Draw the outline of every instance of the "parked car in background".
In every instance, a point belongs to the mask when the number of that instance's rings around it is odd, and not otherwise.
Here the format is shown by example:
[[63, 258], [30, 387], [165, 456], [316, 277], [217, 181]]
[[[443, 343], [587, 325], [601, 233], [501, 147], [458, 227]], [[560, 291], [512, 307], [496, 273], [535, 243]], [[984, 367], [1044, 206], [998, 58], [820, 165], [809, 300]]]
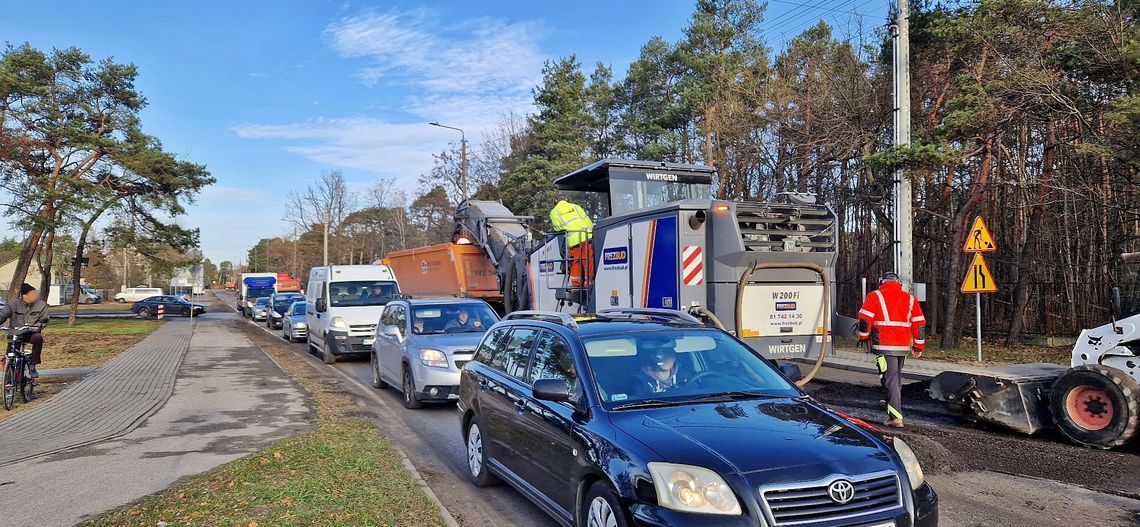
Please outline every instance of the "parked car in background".
[[132, 288], [128, 288], [114, 296], [115, 300], [120, 303], [135, 302], [146, 299], [150, 297], [163, 295], [163, 291], [161, 288], [143, 287], [136, 287]]
[[726, 332], [706, 327], [685, 313], [630, 309], [579, 320], [562, 313], [516, 312], [489, 330], [462, 375], [459, 408], [471, 479], [480, 487], [504, 479], [564, 525], [651, 526], [870, 526], [925, 527], [938, 525], [937, 496], [926, 482], [916, 456], [901, 438], [881, 431], [862, 421], [831, 411], [811, 399], [765, 359]]
[[500, 319], [493, 309], [484, 301], [475, 299], [407, 299], [390, 301], [384, 310], [377, 327], [371, 355], [372, 385], [377, 388], [387, 388], [390, 384], [398, 386], [403, 395], [404, 405], [410, 409], [419, 409], [424, 402], [458, 401], [461, 368], [471, 359], [482, 335]]
[[131, 312], [144, 317], [157, 316], [159, 309], [159, 305], [163, 306], [164, 315], [198, 316], [206, 312], [206, 306], [199, 304], [189, 302], [179, 297], [167, 295], [160, 296], [152, 296], [134, 303], [131, 308]]
[[252, 320], [257, 321], [266, 320], [269, 309], [269, 297], [261, 297], [255, 299], [251, 308], [250, 315]]
[[269, 329], [277, 329], [281, 328], [285, 314], [293, 303], [304, 300], [304, 296], [296, 292], [287, 292], [285, 293], [276, 293], [268, 297], [267, 305], [271, 308], [267, 310], [266, 325]]
[[306, 302], [302, 300], [292, 303], [287, 311], [282, 325], [283, 331], [283, 338], [291, 342], [297, 342], [307, 339], [308, 331], [306, 316]]

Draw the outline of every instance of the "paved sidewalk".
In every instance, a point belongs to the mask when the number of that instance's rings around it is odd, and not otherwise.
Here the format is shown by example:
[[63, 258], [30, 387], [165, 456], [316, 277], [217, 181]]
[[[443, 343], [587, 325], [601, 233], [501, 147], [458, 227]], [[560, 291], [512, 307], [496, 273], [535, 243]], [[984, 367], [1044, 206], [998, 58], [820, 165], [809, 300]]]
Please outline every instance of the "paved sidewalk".
[[[233, 327], [237, 323], [232, 314], [209, 314], [198, 321], [175, 381], [173, 392], [164, 404], [132, 431], [108, 440], [0, 466], [0, 503], [12, 504], [0, 517], [3, 527], [31, 527], [73, 525], [107, 510], [134, 501], [164, 489], [186, 477], [203, 472], [266, 447], [278, 440], [313, 427], [314, 414], [306, 394], [259, 349]], [[173, 525], [181, 523], [176, 517], [168, 520]]]
[[[907, 357], [903, 371], [903, 377], [915, 380], [928, 380], [945, 371], [958, 371], [985, 375], [992, 373], [986, 368]], [[857, 372], [879, 374], [875, 362], [875, 354], [858, 351], [837, 349], [832, 356], [825, 357], [824, 366]], [[795, 362], [814, 365], [816, 358], [795, 359]]]
[[193, 324], [188, 320], [172, 319], [142, 341], [119, 355], [90, 375], [40, 405], [0, 421], [0, 466], [20, 460], [111, 438], [130, 431], [168, 399], [175, 385], [175, 375], [189, 345]]

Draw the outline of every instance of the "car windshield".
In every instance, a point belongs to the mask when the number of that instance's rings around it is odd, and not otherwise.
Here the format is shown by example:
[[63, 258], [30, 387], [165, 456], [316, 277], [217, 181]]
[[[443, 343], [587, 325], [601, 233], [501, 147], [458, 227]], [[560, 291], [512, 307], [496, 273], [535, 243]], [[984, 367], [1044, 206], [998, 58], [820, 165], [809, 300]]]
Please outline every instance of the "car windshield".
[[328, 285], [329, 299], [329, 305], [334, 307], [357, 306], [372, 306], [383, 305], [395, 298], [399, 291], [395, 282], [389, 281], [347, 281], [345, 282], [333, 282]]
[[619, 408], [649, 401], [657, 403], [680, 404], [697, 400], [710, 400], [721, 396], [726, 400], [743, 397], [783, 396], [791, 397], [800, 396], [800, 391], [773, 369], [767, 361], [725, 333], [710, 329], [695, 329], [611, 334], [582, 338], [598, 391], [603, 401]]
[[268, 298], [259, 298], [257, 299], [256, 300], [255, 305], [259, 307], [263, 307], [268, 305]]
[[246, 294], [247, 298], [252, 298], [267, 297], [275, 293], [275, 289], [271, 287], [265, 288], [251, 288], [247, 288]]
[[412, 333], [417, 334], [468, 333], [484, 333], [487, 328], [496, 323], [499, 319], [496, 313], [486, 304], [473, 302], [458, 304], [423, 305], [412, 306]]
[[294, 302], [292, 305], [292, 310], [291, 314], [298, 315], [304, 315], [306, 307], [306, 302]]

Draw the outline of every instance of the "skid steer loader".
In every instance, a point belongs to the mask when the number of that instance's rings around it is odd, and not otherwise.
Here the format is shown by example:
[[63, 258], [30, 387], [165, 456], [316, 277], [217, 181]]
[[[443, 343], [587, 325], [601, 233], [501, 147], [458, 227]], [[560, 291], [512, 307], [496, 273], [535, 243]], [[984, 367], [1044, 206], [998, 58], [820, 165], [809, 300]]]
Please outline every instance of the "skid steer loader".
[[[1134, 272], [1131, 284], [1125, 291], [1118, 287], [1112, 288], [1111, 309], [1113, 319], [1110, 323], [1082, 331], [1073, 349], [1070, 368], [1046, 364], [1027, 364], [989, 370], [988, 375], [975, 372], [947, 371], [931, 380], [930, 396], [946, 404], [952, 412], [999, 425], [1027, 434], [1033, 434], [1055, 425], [1066, 437], [1079, 444], [1096, 448], [1113, 448], [1123, 445], [1134, 438], [1140, 425], [1140, 273]], [[1140, 262], [1140, 253], [1125, 253], [1121, 258], [1134, 269]]]

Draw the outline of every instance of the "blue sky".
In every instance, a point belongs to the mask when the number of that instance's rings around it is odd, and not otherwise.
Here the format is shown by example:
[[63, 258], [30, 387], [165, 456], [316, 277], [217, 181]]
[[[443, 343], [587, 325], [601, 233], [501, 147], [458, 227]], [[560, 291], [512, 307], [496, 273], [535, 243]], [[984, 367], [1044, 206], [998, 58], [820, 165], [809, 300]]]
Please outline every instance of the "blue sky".
[[[506, 112], [526, 113], [544, 60], [574, 53], [588, 68], [598, 61], [611, 65], [619, 78], [651, 35], [678, 40], [692, 12], [693, 1], [569, 1], [363, 2], [350, 0], [141, 2], [107, 0], [96, 2], [55, 0], [48, 15], [38, 2], [8, 2], [0, 19], [0, 39], [45, 49], [78, 46], [95, 57], [135, 63], [141, 71], [138, 86], [150, 103], [142, 114], [145, 131], [161, 139], [167, 149], [186, 159], [206, 164], [218, 181], [199, 197], [182, 223], [200, 227], [203, 252], [214, 261], [241, 261], [257, 239], [285, 234], [283, 197], [324, 170], [341, 168], [353, 189], [364, 190], [379, 178], [396, 178], [396, 187], [413, 195], [417, 177], [431, 167], [431, 155], [456, 138], [453, 132], [425, 125], [434, 120], [464, 128], [473, 143]], [[768, 42], [773, 49], [821, 18], [851, 33], [861, 25], [868, 31], [881, 24], [889, 2], [880, 0], [770, 0], [765, 26]], [[4, 225], [0, 234], [18, 236]]]

